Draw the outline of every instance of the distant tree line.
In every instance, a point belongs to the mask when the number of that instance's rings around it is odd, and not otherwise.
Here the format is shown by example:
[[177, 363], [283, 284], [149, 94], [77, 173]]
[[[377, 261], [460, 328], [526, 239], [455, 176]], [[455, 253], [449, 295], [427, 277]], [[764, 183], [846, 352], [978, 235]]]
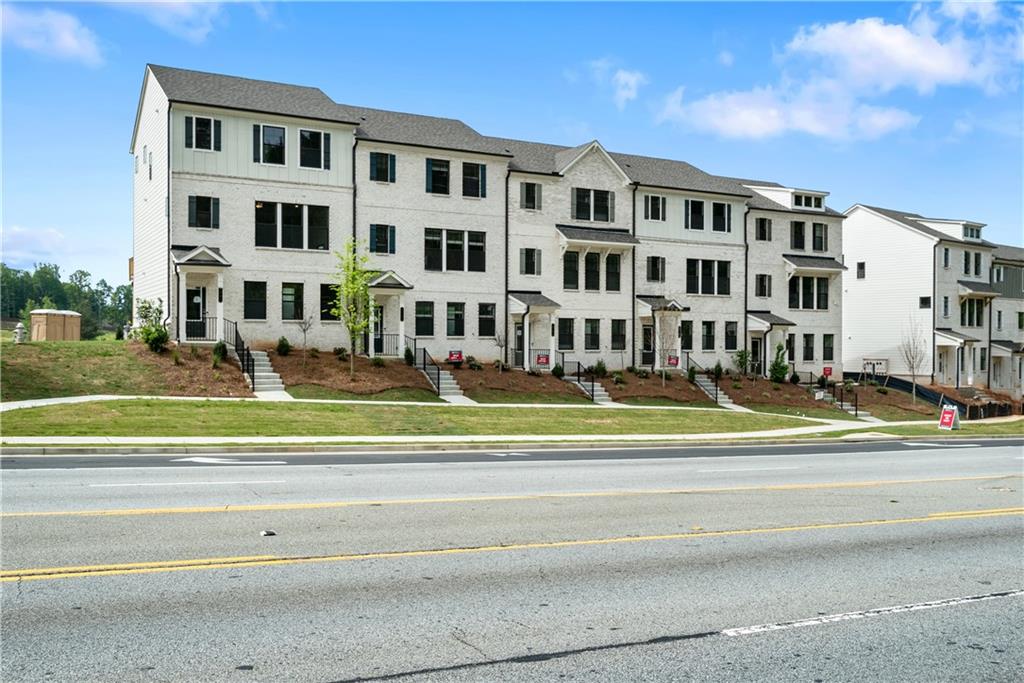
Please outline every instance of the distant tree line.
[[118, 330], [131, 320], [132, 308], [132, 285], [110, 286], [103, 278], [94, 285], [91, 281], [91, 274], [83, 270], [78, 270], [71, 274], [66, 281], [62, 281], [59, 267], [54, 264], [37, 264], [33, 271], [16, 269], [0, 263], [0, 314], [5, 319], [20, 319], [29, 327], [29, 311], [38, 308], [50, 308], [76, 311], [82, 315], [81, 330], [82, 338], [93, 338], [104, 331]]

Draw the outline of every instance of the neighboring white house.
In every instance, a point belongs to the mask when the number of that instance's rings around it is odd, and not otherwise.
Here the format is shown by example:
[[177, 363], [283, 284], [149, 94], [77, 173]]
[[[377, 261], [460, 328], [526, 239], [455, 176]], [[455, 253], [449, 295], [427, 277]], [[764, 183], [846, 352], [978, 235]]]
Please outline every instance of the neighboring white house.
[[[1015, 351], [1008, 344], [1020, 342], [1020, 331], [1009, 332], [1009, 311], [999, 302], [1001, 290], [993, 285], [993, 251], [1002, 248], [1011, 259], [1002, 267], [1007, 275], [1013, 262], [1019, 264], [1020, 249], [997, 246], [982, 239], [983, 224], [971, 221], [927, 218], [918, 214], [858, 204], [848, 209], [844, 229], [844, 254], [851, 271], [844, 285], [843, 330], [845, 335], [843, 356], [847, 371], [884, 372], [904, 376], [912, 374], [901, 351], [904, 340], [918, 337], [925, 342], [922, 362], [916, 374], [948, 387], [988, 387], [992, 381], [993, 357], [1000, 357], [999, 387], [1004, 387], [1012, 374], [1008, 367]], [[1004, 326], [1002, 331], [993, 331], [993, 311]], [[1019, 344], [1014, 368], [1020, 373]]]
[[[312, 317], [307, 343], [324, 348], [346, 346], [394, 357], [413, 344], [441, 360], [454, 350], [486, 360], [502, 356], [517, 367], [548, 369], [558, 362], [657, 367], [732, 365], [737, 350], [752, 349], [764, 373], [774, 345], [791, 341], [792, 369], [820, 374], [824, 366], [842, 374], [842, 216], [823, 205], [827, 193], [711, 175], [684, 162], [609, 152], [597, 141], [568, 147], [482, 136], [461, 121], [337, 104], [317, 89], [148, 65], [145, 75], [131, 148], [134, 159], [134, 285], [137, 298], [161, 301], [172, 337], [181, 343], [234, 338], [235, 330], [247, 341], [301, 338], [300, 322]], [[375, 303], [374, 325], [365, 339], [352, 341], [329, 310], [337, 252], [353, 239], [377, 272], [371, 288]]]
[[1022, 387], [1024, 383], [1024, 248], [998, 244], [993, 252], [992, 286], [1000, 295], [993, 302], [991, 324], [991, 362], [989, 380], [991, 389], [1008, 393], [1018, 400], [1022, 398]]

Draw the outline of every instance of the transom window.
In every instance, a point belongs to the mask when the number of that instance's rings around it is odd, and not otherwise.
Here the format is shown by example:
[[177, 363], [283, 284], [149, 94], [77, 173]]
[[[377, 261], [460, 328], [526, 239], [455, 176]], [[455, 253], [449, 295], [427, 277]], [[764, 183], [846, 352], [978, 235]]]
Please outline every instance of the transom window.
[[258, 163], [277, 165], [286, 165], [286, 128], [278, 126], [254, 124], [253, 128], [254, 142], [254, 153], [253, 160]]
[[330, 134], [311, 130], [299, 129], [299, 163], [301, 167], [319, 169], [330, 170]]

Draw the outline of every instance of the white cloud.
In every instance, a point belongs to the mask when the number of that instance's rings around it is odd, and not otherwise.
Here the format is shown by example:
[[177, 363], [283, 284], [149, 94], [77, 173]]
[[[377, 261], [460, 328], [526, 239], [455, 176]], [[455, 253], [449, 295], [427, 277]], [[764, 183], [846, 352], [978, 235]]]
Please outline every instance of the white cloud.
[[141, 15], [149, 21], [174, 36], [196, 44], [204, 42], [214, 28], [215, 20], [222, 14], [222, 3], [214, 2], [202, 2], [198, 0], [163, 0], [150, 2], [128, 2], [116, 3], [116, 6]]
[[10, 3], [4, 3], [2, 7], [2, 33], [4, 40], [23, 49], [56, 59], [76, 61], [92, 66], [99, 66], [103, 61], [96, 34], [84, 25], [74, 15], [49, 9], [29, 10]]
[[637, 99], [639, 88], [648, 83], [648, 79], [645, 74], [639, 71], [631, 71], [618, 68], [611, 79], [615, 87], [614, 100], [617, 108], [623, 110], [628, 102]]
[[733, 54], [728, 50], [723, 50], [718, 53], [717, 60], [722, 66], [730, 67], [735, 63], [735, 58]]
[[941, 14], [958, 21], [972, 21], [982, 25], [994, 23], [1000, 19], [1000, 10], [995, 1], [973, 0], [971, 1], [947, 1], [942, 3], [939, 10]]
[[52, 262], [67, 251], [65, 236], [61, 231], [52, 228], [32, 229], [14, 225], [3, 229], [2, 245], [3, 257], [4, 262], [13, 267], [25, 267], [44, 262]]

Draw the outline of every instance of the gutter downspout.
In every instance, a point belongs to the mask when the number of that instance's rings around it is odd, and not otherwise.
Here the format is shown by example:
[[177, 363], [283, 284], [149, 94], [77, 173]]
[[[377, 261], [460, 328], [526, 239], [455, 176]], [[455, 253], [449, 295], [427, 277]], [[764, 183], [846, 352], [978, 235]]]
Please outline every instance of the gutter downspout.
[[743, 324], [743, 337], [744, 341], [743, 348], [744, 352], [748, 353], [748, 342], [749, 328], [747, 316], [749, 291], [749, 252], [748, 229], [748, 218], [750, 210], [749, 204], [744, 210], [743, 221], [744, 267], [744, 279], [743, 312], [742, 316]]
[[[932, 270], [933, 274], [932, 309], [932, 341], [930, 353], [932, 363], [931, 374], [931, 385], [935, 384], [937, 337], [935, 332], [937, 325], [937, 268], [936, 264], [939, 257], [938, 253], [940, 242], [936, 242], [933, 248]], [[956, 382], [958, 388], [959, 386], [959, 360], [957, 360], [956, 377]]]
[[[631, 360], [630, 362], [631, 366], [636, 367], [636, 276], [637, 254], [637, 245], [634, 245], [631, 258]], [[633, 182], [631, 233], [634, 238], [636, 237], [636, 197], [639, 184]]]
[[[987, 364], [986, 369], [986, 388], [991, 388], [991, 375], [993, 359], [992, 352], [992, 310], [995, 299], [989, 299], [987, 303], [988, 313], [988, 336], [987, 341], [988, 347], [986, 353], [987, 357], [986, 360]], [[992, 279], [991, 266], [990, 268], [990, 284]]]
[[[171, 113], [172, 104], [169, 100], [167, 114], [167, 173], [165, 206], [167, 229], [167, 241], [165, 257], [170, 259], [171, 251], [171, 145], [172, 138], [171, 127], [172, 118]], [[170, 304], [171, 300], [171, 270], [168, 266], [167, 273], [167, 313], [163, 323], [165, 329], [172, 316]], [[177, 330], [180, 326], [176, 325], [175, 339], [179, 340]], [[177, 274], [177, 265], [175, 269]]]
[[357, 208], [356, 204], [357, 194], [357, 185], [356, 158], [356, 149], [359, 139], [354, 135], [354, 142], [352, 148], [352, 234], [353, 250], [356, 251], [357, 229]]
[[509, 236], [510, 214], [509, 191], [510, 183], [511, 169], [507, 167], [505, 179], [505, 195], [504, 238], [505, 248], [504, 299], [503, 303], [504, 317], [504, 337], [505, 343], [503, 351], [504, 357], [501, 361], [509, 366], [509, 313], [508, 309], [509, 289], [509, 270], [510, 266], [509, 251]]

